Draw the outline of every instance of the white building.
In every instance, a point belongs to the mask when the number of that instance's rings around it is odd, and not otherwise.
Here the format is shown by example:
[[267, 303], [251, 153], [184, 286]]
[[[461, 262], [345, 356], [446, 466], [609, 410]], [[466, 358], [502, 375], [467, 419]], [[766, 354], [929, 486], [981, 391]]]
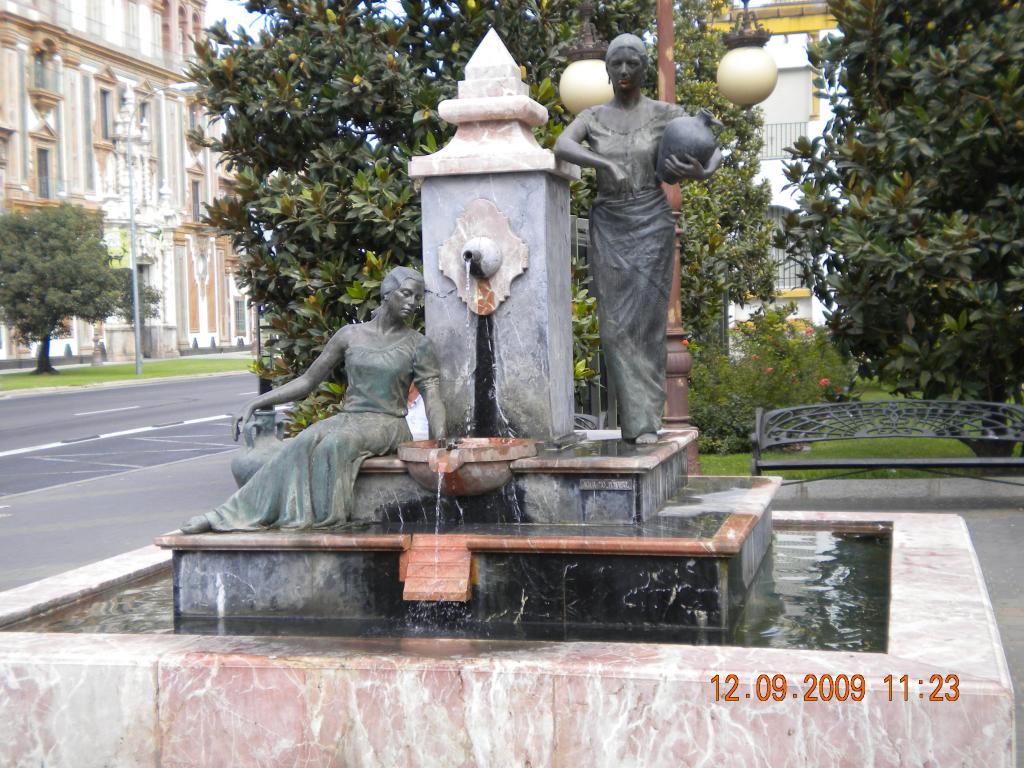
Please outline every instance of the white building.
[[[778, 83], [773, 93], [760, 107], [764, 114], [764, 145], [761, 156], [761, 177], [771, 184], [772, 198], [769, 213], [777, 225], [788, 210], [796, 209], [796, 198], [791, 190], [785, 190], [784, 164], [789, 156], [783, 149], [790, 146], [801, 136], [819, 136], [831, 115], [828, 101], [815, 97], [814, 74], [807, 56], [808, 41], [820, 39], [837, 27], [824, 2], [782, 2], [751, 5], [761, 25], [773, 33], [766, 49], [773, 55], [779, 71]], [[778, 267], [776, 276], [777, 304], [794, 303], [797, 307], [797, 315], [819, 325], [824, 321], [823, 309], [808, 287], [802, 284], [798, 272], [784, 261], [785, 253], [772, 249]], [[735, 305], [730, 309], [733, 322], [745, 320], [760, 304], [755, 302], [742, 308]]]
[[[210, 151], [187, 140], [187, 130], [200, 126], [204, 115], [181, 82], [194, 37], [201, 35], [205, 0], [0, 0], [0, 210], [21, 210], [67, 202], [104, 211], [107, 243], [125, 267], [129, 266], [128, 151], [132, 151], [138, 271], [143, 282], [162, 291], [159, 316], [144, 323], [144, 354], [155, 357], [175, 356], [189, 348], [249, 344], [253, 322], [232, 277], [236, 261], [227, 241], [199, 222], [204, 204], [223, 194], [232, 184]], [[69, 338], [53, 340], [51, 354], [90, 354], [96, 334], [104, 341], [110, 359], [130, 359], [134, 354], [133, 330], [122, 319], [112, 318], [94, 328], [76, 319]], [[30, 351], [16, 345], [9, 330], [0, 325], [0, 360], [28, 356]]]

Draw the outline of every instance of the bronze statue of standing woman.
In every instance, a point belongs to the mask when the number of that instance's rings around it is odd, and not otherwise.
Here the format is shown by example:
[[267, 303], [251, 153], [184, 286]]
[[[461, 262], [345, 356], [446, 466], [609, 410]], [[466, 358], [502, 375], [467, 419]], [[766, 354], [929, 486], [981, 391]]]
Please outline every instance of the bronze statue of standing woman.
[[641, 93], [649, 61], [644, 44], [637, 36], [623, 33], [610, 42], [605, 65], [615, 93], [612, 101], [583, 111], [559, 137], [554, 152], [561, 159], [596, 169], [597, 193], [590, 212], [591, 268], [597, 296], [601, 343], [610, 380], [617, 399], [622, 438], [642, 444], [655, 442], [665, 404], [666, 324], [674, 254], [675, 222], [660, 182], [675, 183], [684, 178], [705, 179], [716, 171], [723, 157], [716, 148], [705, 164], [691, 155], [666, 157], [660, 179], [657, 167], [659, 145], [669, 122], [688, 113], [677, 105], [649, 99]]

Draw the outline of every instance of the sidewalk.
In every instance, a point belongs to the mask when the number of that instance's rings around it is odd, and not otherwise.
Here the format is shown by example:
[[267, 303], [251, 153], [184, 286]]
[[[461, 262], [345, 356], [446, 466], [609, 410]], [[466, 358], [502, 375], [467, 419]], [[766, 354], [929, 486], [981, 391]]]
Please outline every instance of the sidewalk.
[[[923, 480], [823, 480], [805, 484], [784, 486], [777, 495], [774, 507], [781, 510], [853, 511], [914, 511], [958, 514], [966, 521], [982, 570], [998, 625], [1015, 692], [1018, 764], [1024, 766], [1024, 645], [1024, 598], [1021, 591], [1024, 580], [1024, 557], [1021, 552], [1024, 541], [1024, 486], [989, 482], [976, 479], [956, 479], [943, 477]], [[1006, 478], [1010, 482], [1024, 483], [1024, 477]]]

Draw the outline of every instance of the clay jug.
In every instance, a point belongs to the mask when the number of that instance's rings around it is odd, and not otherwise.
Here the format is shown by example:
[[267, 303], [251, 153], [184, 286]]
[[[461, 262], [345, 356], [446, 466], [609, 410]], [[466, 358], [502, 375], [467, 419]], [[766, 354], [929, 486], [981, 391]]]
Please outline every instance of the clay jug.
[[242, 427], [242, 436], [246, 447], [239, 450], [231, 462], [231, 470], [238, 487], [242, 487], [256, 472], [282, 448], [283, 424], [276, 421], [276, 413], [274, 409], [261, 409], [255, 411], [251, 419]]
[[700, 161], [706, 167], [717, 146], [717, 139], [711, 127], [723, 125], [706, 109], [702, 109], [694, 116], [687, 115], [676, 118], [668, 123], [660, 144], [658, 158], [658, 176], [665, 180], [664, 163], [666, 156], [674, 155], [681, 159], [688, 154]]

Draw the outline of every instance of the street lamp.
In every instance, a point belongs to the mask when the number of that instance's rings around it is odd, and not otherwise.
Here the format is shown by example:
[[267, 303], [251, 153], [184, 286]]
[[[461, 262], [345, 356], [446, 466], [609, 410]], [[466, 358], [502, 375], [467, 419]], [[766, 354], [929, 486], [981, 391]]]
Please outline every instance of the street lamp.
[[764, 48], [772, 34], [757, 22], [754, 12], [748, 10], [748, 0], [743, 0], [743, 10], [739, 14], [732, 30], [724, 35], [724, 40], [729, 52], [721, 59], [717, 72], [718, 87], [723, 96], [739, 106], [749, 107], [765, 100], [774, 90], [778, 77], [778, 71], [774, 59]]
[[[141, 376], [143, 371], [139, 289], [137, 266], [136, 241], [136, 223], [135, 219], [133, 153], [132, 149], [133, 127], [141, 101], [137, 101], [129, 116], [126, 130], [125, 143], [127, 159], [129, 222], [129, 240], [134, 340], [135, 352], [135, 375]], [[193, 92], [199, 88], [195, 83], [186, 81], [161, 86], [154, 89], [154, 93], [171, 90], [181, 93]]]
[[582, 2], [579, 8], [581, 24], [580, 34], [574, 45], [567, 53], [570, 63], [561, 76], [559, 83], [559, 96], [564, 106], [573, 114], [578, 114], [587, 108], [603, 104], [611, 100], [614, 94], [611, 83], [606, 71], [604, 59], [607, 49], [606, 43], [597, 36], [596, 29], [590, 19], [594, 9], [593, 4], [589, 2]]

